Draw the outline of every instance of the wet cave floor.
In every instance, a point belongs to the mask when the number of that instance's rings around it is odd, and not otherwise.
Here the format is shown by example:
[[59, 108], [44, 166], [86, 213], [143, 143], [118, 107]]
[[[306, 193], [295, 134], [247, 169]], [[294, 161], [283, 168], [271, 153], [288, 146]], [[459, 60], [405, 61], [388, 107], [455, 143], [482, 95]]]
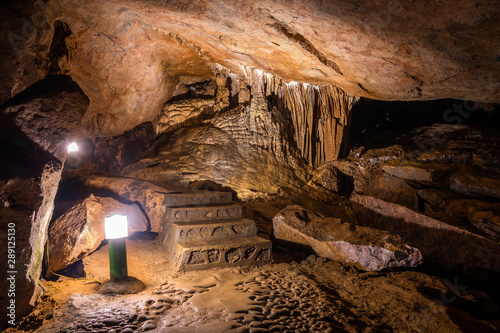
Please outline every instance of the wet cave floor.
[[49, 332], [298, 332], [495, 332], [500, 326], [500, 320], [478, 320], [495, 306], [485, 302], [480, 291], [470, 290], [465, 286], [449, 287], [451, 282], [416, 271], [364, 272], [353, 266], [280, 247], [274, 249], [274, 262], [260, 267], [241, 267], [179, 273], [172, 272], [167, 259], [152, 237], [127, 240], [128, 274], [143, 281], [148, 287], [136, 295], [103, 295], [96, 292], [100, 283], [109, 279], [108, 246], [104, 245], [83, 261], [87, 279], [70, 279], [62, 277], [55, 281], [42, 281], [48, 290], [29, 317], [25, 318], [23, 325], [26, 331]]

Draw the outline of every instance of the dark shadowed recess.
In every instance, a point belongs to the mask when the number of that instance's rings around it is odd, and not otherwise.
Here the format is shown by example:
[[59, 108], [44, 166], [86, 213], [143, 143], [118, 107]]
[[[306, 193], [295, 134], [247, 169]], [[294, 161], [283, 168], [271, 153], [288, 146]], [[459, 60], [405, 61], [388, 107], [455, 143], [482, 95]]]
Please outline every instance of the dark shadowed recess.
[[51, 98], [55, 98], [62, 92], [81, 92], [83, 96], [84, 93], [76, 82], [68, 75], [57, 74], [55, 75], [50, 75], [43, 79], [35, 83], [0, 106], [0, 109], [25, 103], [37, 98], [43, 97], [48, 99]]
[[[413, 101], [409, 102], [397, 101], [390, 102], [373, 100], [363, 98], [353, 106], [351, 124], [349, 136], [349, 150], [359, 147], [364, 146], [366, 150], [371, 149], [386, 147], [388, 143], [404, 145], [405, 135], [400, 135], [415, 128], [437, 124], [449, 124], [477, 126], [493, 129], [500, 127], [500, 106], [496, 104], [489, 104], [458, 100], [447, 99], [428, 101]], [[397, 136], [401, 138], [399, 142], [394, 141]]]

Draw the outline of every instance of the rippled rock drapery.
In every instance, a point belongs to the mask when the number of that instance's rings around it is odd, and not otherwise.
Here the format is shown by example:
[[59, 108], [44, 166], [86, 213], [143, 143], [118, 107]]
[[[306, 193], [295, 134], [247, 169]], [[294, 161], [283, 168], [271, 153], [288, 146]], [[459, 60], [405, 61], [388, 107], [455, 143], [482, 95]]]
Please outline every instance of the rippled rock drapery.
[[[299, 193], [306, 186], [317, 188], [314, 183], [309, 184], [312, 166], [337, 158], [344, 138], [344, 124], [347, 129], [351, 108], [356, 99], [334, 86], [319, 87], [297, 83], [287, 84], [280, 78], [253, 68], [246, 68], [246, 76], [238, 76], [220, 65], [217, 69], [217, 88], [214, 96], [201, 98], [194, 93], [194, 98], [177, 100], [168, 103], [158, 117], [156, 127], [157, 133], [161, 134], [145, 153], [140, 161], [125, 168], [121, 174], [147, 180], [166, 183], [170, 182], [186, 184], [192, 181], [207, 179], [229, 186], [238, 191], [240, 196], [249, 197], [257, 193]], [[325, 189], [319, 189], [311, 194], [321, 196]], [[331, 124], [326, 126], [318, 124]]]
[[[280, 113], [285, 126], [289, 127], [293, 134], [295, 144], [299, 149], [303, 158], [312, 165], [318, 165], [337, 159], [341, 150], [342, 143], [346, 144], [350, 118], [350, 111], [357, 98], [348, 95], [341, 89], [333, 85], [319, 86], [294, 82], [286, 83], [280, 78], [253, 68], [246, 68], [246, 75], [240, 77], [219, 66], [217, 75], [219, 83], [217, 89], [217, 96], [212, 99], [203, 98], [185, 99], [167, 103], [158, 117], [156, 130], [158, 134], [171, 131], [183, 127], [202, 124], [203, 120], [212, 118], [216, 113], [221, 112], [231, 104], [227, 102], [221, 104], [218, 100], [225, 98], [229, 100], [231, 95], [235, 105], [250, 103], [251, 112], [255, 114], [265, 113], [267, 109], [275, 108]], [[266, 127], [265, 122], [254, 126]], [[263, 131], [255, 129], [251, 131]]]
[[[346, 144], [350, 117], [350, 111], [357, 98], [348, 95], [341, 89], [333, 85], [323, 86], [316, 86], [307, 84], [293, 83], [284, 84], [282, 79], [272, 75], [258, 72], [253, 74], [252, 88], [257, 89], [274, 103], [278, 110], [291, 118], [292, 122], [295, 142], [303, 157], [312, 165], [318, 165], [337, 159], [341, 150], [342, 143]], [[254, 98], [258, 98], [253, 92]]]

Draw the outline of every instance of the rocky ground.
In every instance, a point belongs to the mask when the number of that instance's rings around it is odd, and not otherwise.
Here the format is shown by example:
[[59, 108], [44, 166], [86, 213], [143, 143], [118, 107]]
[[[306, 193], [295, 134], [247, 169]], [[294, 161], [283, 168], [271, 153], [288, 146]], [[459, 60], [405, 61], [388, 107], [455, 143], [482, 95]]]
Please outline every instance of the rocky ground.
[[56, 281], [44, 281], [48, 291], [39, 301], [34, 311], [21, 324], [18, 331], [55, 332], [304, 332], [492, 332], [500, 329], [500, 320], [494, 319], [499, 313], [499, 309], [487, 294], [462, 284], [458, 278], [449, 280], [417, 271], [398, 271], [364, 272], [353, 266], [277, 246], [274, 253], [275, 262], [261, 267], [242, 267], [183, 273], [172, 272], [163, 253], [154, 240], [154, 235], [143, 235], [127, 242], [129, 274], [142, 280], [148, 288], [136, 295], [103, 295], [97, 293], [98, 281], [104, 282], [109, 278], [107, 244], [82, 261], [87, 279], [60, 278]]

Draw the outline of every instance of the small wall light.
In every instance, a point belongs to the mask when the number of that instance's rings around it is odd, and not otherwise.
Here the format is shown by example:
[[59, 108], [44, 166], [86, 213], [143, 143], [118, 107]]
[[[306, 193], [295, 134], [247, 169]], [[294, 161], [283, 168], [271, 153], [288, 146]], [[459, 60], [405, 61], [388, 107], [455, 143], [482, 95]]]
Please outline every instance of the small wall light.
[[74, 152], [78, 152], [78, 144], [75, 142], [71, 142], [68, 146], [68, 153]]
[[136, 293], [146, 288], [143, 282], [134, 277], [128, 276], [126, 243], [126, 239], [128, 236], [128, 223], [127, 216], [118, 214], [114, 214], [106, 217], [104, 222], [105, 236], [108, 241], [109, 255], [110, 279], [109, 281], [103, 283], [99, 288], [99, 293], [110, 294], [127, 294]]

